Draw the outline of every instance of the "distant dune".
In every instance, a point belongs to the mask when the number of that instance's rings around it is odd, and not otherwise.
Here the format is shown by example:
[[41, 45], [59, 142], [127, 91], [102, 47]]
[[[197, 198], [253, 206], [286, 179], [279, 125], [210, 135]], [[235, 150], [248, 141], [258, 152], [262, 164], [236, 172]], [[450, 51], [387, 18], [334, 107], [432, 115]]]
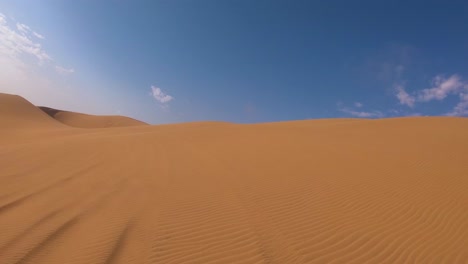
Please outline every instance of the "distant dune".
[[236, 263], [468, 263], [468, 118], [420, 117], [371, 120], [365, 119], [327, 119], [245, 125], [210, 122], [153, 126], [125, 117], [98, 117], [35, 106], [19, 96], [0, 94], [0, 263]]
[[130, 118], [122, 116], [103, 116], [91, 115], [73, 112], [60, 110], [55, 109], [47, 107], [39, 107], [40, 109], [53, 118], [58, 121], [69, 126], [81, 128], [96, 128], [117, 127], [132, 126], [147, 125], [146, 123]]
[[19, 127], [30, 126], [57, 126], [59, 122], [68, 126], [80, 128], [100, 128], [117, 127], [134, 126], [147, 125], [146, 123], [124, 116], [103, 116], [91, 115], [67, 111], [59, 110], [47, 107], [36, 107], [25, 99], [20, 96], [0, 93], [0, 116], [2, 119], [0, 122], [0, 127], [5, 126]]

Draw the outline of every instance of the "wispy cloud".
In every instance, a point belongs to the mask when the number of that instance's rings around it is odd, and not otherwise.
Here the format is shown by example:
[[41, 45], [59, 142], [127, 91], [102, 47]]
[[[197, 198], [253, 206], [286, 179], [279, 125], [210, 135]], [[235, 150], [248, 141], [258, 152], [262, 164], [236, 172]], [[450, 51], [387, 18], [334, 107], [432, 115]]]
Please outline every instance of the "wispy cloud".
[[399, 45], [393, 45], [381, 52], [381, 53], [378, 57], [373, 59], [372, 68], [376, 70], [375, 75], [385, 86], [390, 87], [390, 91], [398, 99], [399, 104], [414, 108], [416, 101], [416, 97], [407, 92], [405, 85], [406, 82], [404, 76], [412, 62], [413, 53], [415, 52], [415, 49], [409, 46]]
[[44, 39], [46, 38], [42, 35], [34, 31], [28, 26], [24, 24], [20, 23], [16, 23], [16, 27], [18, 31], [24, 35], [29, 35], [31, 34], [36, 37], [40, 39]]
[[24, 34], [30, 33], [28, 32], [31, 31], [30, 27], [24, 24], [20, 23], [16, 23], [16, 26], [19, 31]]
[[[359, 117], [402, 116], [415, 116], [426, 115], [425, 110], [430, 108], [422, 106], [433, 104], [435, 108], [432, 110], [447, 108], [444, 110], [439, 110], [439, 115], [461, 116], [468, 116], [468, 80], [457, 74], [446, 75], [442, 74], [436, 74], [424, 79], [417, 75], [426, 72], [423, 65], [416, 60], [421, 54], [417, 49], [407, 46], [396, 45], [379, 52], [375, 53], [367, 59], [362, 71], [365, 75], [365, 78], [369, 78], [373, 81], [378, 81], [381, 86], [385, 87], [386, 93], [393, 97], [393, 105], [389, 105], [389, 109], [378, 109], [383, 112], [375, 111], [364, 111], [365, 107], [360, 102], [348, 103], [349, 108], [340, 106], [338, 110], [349, 115]], [[425, 86], [416, 87], [413, 85], [422, 81], [428, 82]], [[381, 100], [386, 105], [388, 101]], [[453, 99], [459, 99], [453, 103]]]
[[458, 95], [460, 100], [451, 112], [447, 113], [447, 115], [456, 116], [468, 116], [468, 82], [462, 80], [462, 78], [458, 75], [454, 74], [447, 78], [442, 75], [438, 75], [433, 78], [431, 88], [428, 88], [415, 91], [411, 94], [406, 91], [404, 86], [400, 84], [395, 85], [395, 94], [400, 103], [409, 107], [414, 107], [416, 103], [425, 103], [436, 100], [437, 101], [442, 101], [450, 95]]
[[[36, 104], [46, 105], [59, 108], [65, 108], [82, 107], [83, 111], [93, 111], [90, 109], [101, 109], [103, 104], [94, 103], [95, 99], [84, 95], [83, 89], [75, 89], [72, 81], [67, 78], [60, 78], [57, 72], [71, 72], [71, 70], [59, 66], [57, 62], [53, 60], [49, 52], [41, 45], [45, 37], [31, 29], [34, 27], [12, 20], [0, 12], [0, 92], [15, 94], [21, 95]], [[80, 102], [86, 103], [80, 105]]]
[[410, 106], [408, 107], [413, 107], [415, 103], [415, 98], [407, 93], [403, 85], [401, 84], [397, 84], [395, 87], [396, 92], [396, 96], [398, 99], [400, 103], [400, 104]]
[[453, 116], [468, 116], [468, 93], [463, 93], [459, 95], [460, 99], [459, 103], [455, 106], [453, 110], [446, 115]]
[[30, 28], [26, 25], [18, 23], [16, 25], [17, 31], [9, 27], [6, 17], [0, 13], [0, 56], [6, 56], [12, 59], [17, 59], [21, 55], [31, 55], [37, 58], [40, 63], [52, 60], [50, 56], [45, 51], [42, 47], [41, 44], [34, 41], [26, 34], [30, 31]]
[[[379, 118], [384, 117], [384, 114], [380, 111], [361, 111], [351, 108], [343, 106], [340, 102], [338, 105], [338, 110], [342, 112], [355, 117], [364, 118]], [[359, 108], [362, 107], [362, 103], [360, 107], [356, 106], [356, 105], [354, 106]]]
[[163, 105], [161, 106], [166, 106], [167, 108], [167, 104], [171, 101], [175, 98], [171, 96], [162, 91], [161, 88], [155, 86], [151, 86], [151, 94], [154, 98], [157, 101]]
[[456, 93], [460, 91], [460, 90], [464, 85], [461, 79], [458, 75], [453, 75], [448, 78], [444, 78], [443, 76], [439, 75], [433, 79], [433, 88], [424, 89], [418, 93], [418, 100], [424, 102], [435, 100], [442, 100], [446, 98], [450, 94]]
[[72, 68], [69, 69], [61, 67], [62, 66], [55, 66], [55, 69], [58, 73], [66, 75], [67, 74], [71, 74], [75, 72], [76, 71]]
[[34, 36], [40, 39], [44, 39], [46, 38], [42, 35], [38, 33], [33, 31], [34, 32], [32, 32]]
[[347, 113], [353, 116], [363, 118], [379, 118], [385, 116], [380, 112], [379, 111], [373, 112], [357, 111], [346, 109], [342, 109], [342, 112]]

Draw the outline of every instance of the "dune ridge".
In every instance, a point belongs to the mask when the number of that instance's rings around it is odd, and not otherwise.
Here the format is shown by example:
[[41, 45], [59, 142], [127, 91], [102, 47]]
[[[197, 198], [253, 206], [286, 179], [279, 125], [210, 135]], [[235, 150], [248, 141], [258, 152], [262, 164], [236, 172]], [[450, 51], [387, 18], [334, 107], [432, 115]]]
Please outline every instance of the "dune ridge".
[[6, 131], [29, 130], [27, 139], [17, 132], [3, 133], [0, 142], [0, 263], [308, 263], [468, 263], [468, 118], [420, 117], [371, 120], [361, 119], [329, 119], [245, 125], [212, 122], [156, 126], [134, 126], [123, 129], [113, 127], [85, 129], [66, 126], [21, 100], [0, 95], [0, 129]]
[[73, 112], [69, 111], [59, 110], [52, 108], [41, 106], [38, 108], [40, 109], [51, 117], [60, 122], [66, 125], [79, 128], [97, 128], [120, 127], [146, 125], [148, 124], [128, 117], [122, 116], [103, 116], [91, 115]]
[[51, 119], [48, 115], [44, 113], [31, 103], [25, 99], [19, 96], [15, 95], [0, 93], [0, 128], [6, 129], [23, 128], [29, 127], [36, 128], [42, 126], [55, 126], [59, 125], [55, 120]]

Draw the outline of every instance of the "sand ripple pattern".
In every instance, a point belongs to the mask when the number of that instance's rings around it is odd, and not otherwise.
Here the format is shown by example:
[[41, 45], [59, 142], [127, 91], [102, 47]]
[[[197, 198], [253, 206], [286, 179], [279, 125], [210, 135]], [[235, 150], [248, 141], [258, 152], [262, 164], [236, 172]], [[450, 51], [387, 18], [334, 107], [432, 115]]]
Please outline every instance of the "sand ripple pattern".
[[378, 120], [326, 120], [247, 125], [208, 123], [99, 129], [91, 130], [68, 128], [61, 132], [42, 133], [38, 136], [8, 133], [17, 144], [3, 138], [0, 143], [0, 263], [264, 263], [468, 263], [468, 119], [444, 118], [405, 118]]

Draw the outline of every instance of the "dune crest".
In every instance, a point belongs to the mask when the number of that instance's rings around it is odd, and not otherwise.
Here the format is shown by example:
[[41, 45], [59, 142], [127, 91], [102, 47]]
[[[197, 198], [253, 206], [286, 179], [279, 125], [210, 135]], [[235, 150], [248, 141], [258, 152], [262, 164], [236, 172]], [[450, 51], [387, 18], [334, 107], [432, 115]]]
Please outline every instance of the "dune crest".
[[[6, 133], [0, 145], [0, 264], [27, 263], [339, 263], [468, 263], [468, 118], [417, 117], [374, 120], [358, 119], [330, 119], [246, 125], [213, 123], [198, 123], [157, 126], [138, 126], [126, 128], [77, 129], [64, 125], [18, 97], [0, 95], [0, 130], [18, 124], [14, 129], [33, 130], [38, 127], [47, 130], [40, 135], [25, 140], [16, 133]], [[64, 115], [62, 122], [75, 122], [75, 113]], [[62, 130], [52, 129], [57, 126], [67, 128]]]
[[0, 93], [0, 128], [6, 129], [15, 128], [22, 128], [31, 127], [31, 128], [60, 126], [61, 124], [57, 122], [28, 101], [20, 96]]
[[59, 110], [47, 107], [39, 106], [40, 109], [51, 117], [60, 122], [64, 124], [72, 127], [83, 128], [102, 128], [117, 127], [134, 126], [147, 125], [146, 123], [128, 117], [122, 116], [103, 116], [91, 115], [73, 112], [69, 111]]

